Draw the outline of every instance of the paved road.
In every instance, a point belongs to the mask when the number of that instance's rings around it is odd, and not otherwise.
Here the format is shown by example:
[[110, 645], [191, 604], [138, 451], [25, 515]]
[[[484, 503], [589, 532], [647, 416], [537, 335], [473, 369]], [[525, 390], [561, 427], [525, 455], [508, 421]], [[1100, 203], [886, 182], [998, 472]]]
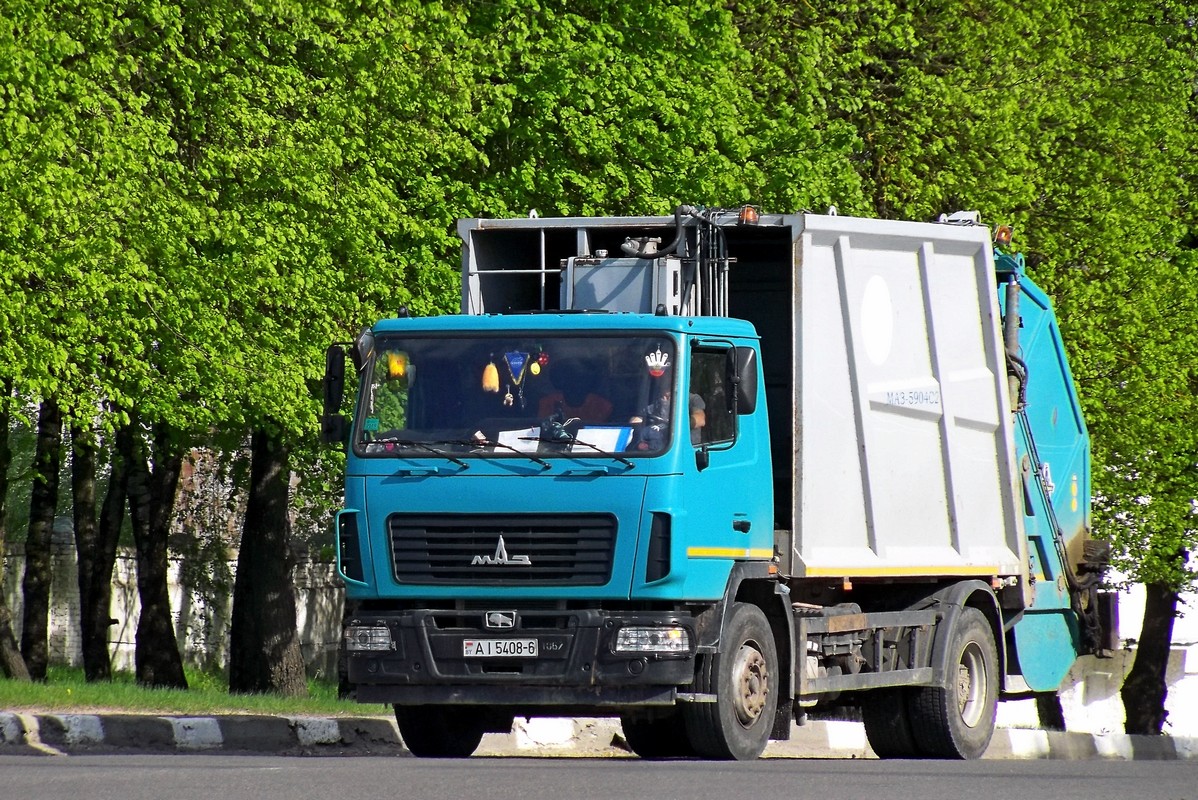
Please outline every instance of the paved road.
[[285, 758], [274, 756], [93, 755], [60, 757], [0, 755], [0, 796], [28, 800], [240, 800], [287, 800], [390, 797], [405, 800], [516, 800], [661, 800], [709, 798], [755, 798], [883, 797], [887, 800], [960, 800], [964, 798], [1017, 797], [1059, 800], [1198, 800], [1198, 762], [1055, 761], [887, 762], [853, 760], [764, 760], [750, 763], [646, 762], [629, 759], [559, 759], [481, 758], [441, 762], [402, 757]]

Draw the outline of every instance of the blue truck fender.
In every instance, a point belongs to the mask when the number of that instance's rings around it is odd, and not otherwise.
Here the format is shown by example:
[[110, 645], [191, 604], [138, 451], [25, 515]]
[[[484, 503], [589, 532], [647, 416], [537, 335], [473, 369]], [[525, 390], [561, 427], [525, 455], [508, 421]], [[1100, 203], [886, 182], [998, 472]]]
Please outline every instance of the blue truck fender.
[[1002, 616], [995, 593], [988, 584], [979, 580], [965, 580], [944, 588], [931, 596], [927, 605], [938, 609], [943, 615], [936, 628], [932, 649], [931, 664], [936, 685], [944, 685], [951, 669], [955, 669], [955, 658], [949, 651], [949, 643], [958, 618], [965, 607], [976, 607], [989, 622], [996, 646], [998, 658], [1000, 689], [1006, 686], [1007, 664], [1006, 640], [1002, 624]]
[[734, 602], [748, 603], [761, 609], [769, 622], [774, 636], [778, 660], [778, 680], [779, 700], [770, 739], [785, 740], [790, 738], [795, 688], [795, 630], [789, 588], [777, 580], [769, 569], [769, 562], [736, 562], [732, 568], [724, 594], [715, 604], [697, 617], [696, 622], [698, 641], [697, 654], [702, 658], [720, 652], [724, 624], [729, 615], [729, 609]]

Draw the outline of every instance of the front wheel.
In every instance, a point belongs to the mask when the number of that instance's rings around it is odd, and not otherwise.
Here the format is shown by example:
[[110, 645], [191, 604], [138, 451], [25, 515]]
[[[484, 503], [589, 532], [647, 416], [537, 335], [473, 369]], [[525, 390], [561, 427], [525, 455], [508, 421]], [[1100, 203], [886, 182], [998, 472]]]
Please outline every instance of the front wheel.
[[997, 651], [991, 627], [983, 614], [975, 608], [965, 606], [957, 618], [950, 636], [950, 657], [945, 685], [937, 687], [922, 687], [914, 690], [910, 698], [911, 724], [919, 750], [925, 757], [969, 759], [980, 757], [987, 749], [995, 728], [999, 677]]
[[394, 707], [398, 729], [405, 745], [414, 756], [429, 758], [463, 758], [471, 756], [479, 745], [487, 726], [480, 709], [475, 709], [469, 706], [396, 706]]
[[720, 653], [702, 658], [696, 674], [695, 689], [698, 693], [714, 694], [717, 702], [688, 704], [683, 710], [688, 738], [698, 755], [707, 758], [725, 760], [751, 760], [760, 756], [768, 743], [779, 699], [780, 679], [776, 646], [768, 620], [758, 607], [742, 603], [734, 603], [725, 625]]

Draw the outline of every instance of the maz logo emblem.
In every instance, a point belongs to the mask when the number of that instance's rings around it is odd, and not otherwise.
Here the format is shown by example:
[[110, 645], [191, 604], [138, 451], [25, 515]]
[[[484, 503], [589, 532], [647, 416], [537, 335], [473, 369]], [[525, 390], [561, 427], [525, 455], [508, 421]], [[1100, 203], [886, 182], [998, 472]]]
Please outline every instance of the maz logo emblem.
[[515, 627], [516, 613], [513, 611], [489, 611], [485, 616], [485, 626], [488, 628], [502, 628], [506, 629]]
[[494, 555], [475, 555], [471, 562], [472, 566], [478, 565], [531, 566], [531, 561], [528, 555], [508, 555], [502, 534], [498, 541]]

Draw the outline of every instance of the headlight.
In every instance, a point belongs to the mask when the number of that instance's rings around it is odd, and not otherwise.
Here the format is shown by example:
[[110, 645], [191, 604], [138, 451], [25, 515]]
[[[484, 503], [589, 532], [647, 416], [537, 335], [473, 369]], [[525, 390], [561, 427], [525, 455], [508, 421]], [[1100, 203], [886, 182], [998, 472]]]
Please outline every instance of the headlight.
[[631, 626], [623, 628], [618, 632], [613, 650], [618, 653], [663, 653], [680, 654], [690, 652], [690, 639], [688, 630], [682, 626], [660, 627], [640, 627]]
[[388, 651], [394, 649], [389, 627], [350, 627], [345, 630], [344, 636], [347, 651]]

